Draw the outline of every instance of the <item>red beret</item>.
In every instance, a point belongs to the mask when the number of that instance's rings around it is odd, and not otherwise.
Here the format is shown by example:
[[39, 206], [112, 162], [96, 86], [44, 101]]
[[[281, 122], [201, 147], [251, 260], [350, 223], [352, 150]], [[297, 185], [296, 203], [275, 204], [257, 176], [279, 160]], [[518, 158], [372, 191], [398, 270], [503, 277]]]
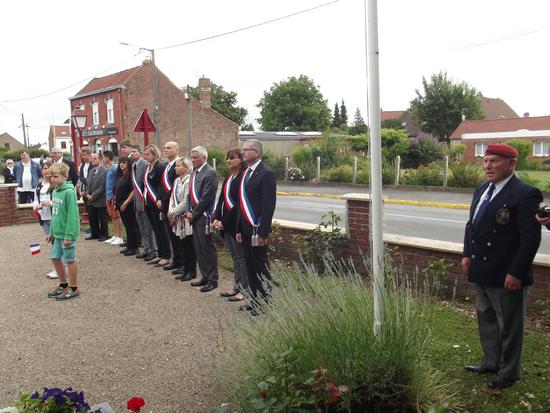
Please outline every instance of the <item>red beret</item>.
[[499, 144], [492, 144], [488, 146], [485, 152], [485, 155], [497, 155], [503, 157], [510, 158], [514, 158], [518, 156], [517, 150], [513, 147], [507, 144], [497, 143]]

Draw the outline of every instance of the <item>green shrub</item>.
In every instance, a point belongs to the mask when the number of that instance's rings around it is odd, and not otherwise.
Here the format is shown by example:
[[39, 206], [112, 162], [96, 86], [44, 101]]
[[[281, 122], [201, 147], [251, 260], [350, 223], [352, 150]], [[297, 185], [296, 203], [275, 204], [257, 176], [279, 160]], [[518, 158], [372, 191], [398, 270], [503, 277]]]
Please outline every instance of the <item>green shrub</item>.
[[265, 149], [263, 152], [262, 160], [275, 174], [277, 179], [280, 180], [284, 179], [284, 176], [286, 160], [285, 157], [277, 155], [269, 149]]
[[322, 171], [321, 176], [321, 182], [338, 182], [351, 183], [353, 179], [353, 168], [347, 164], [340, 166], [328, 169]]
[[353, 150], [357, 152], [367, 153], [368, 151], [368, 134], [361, 134], [363, 135], [359, 135], [352, 137], [348, 138], [348, 142]]
[[304, 180], [309, 180], [313, 179], [315, 175], [316, 165], [316, 161], [314, 157], [312, 147], [309, 145], [302, 145], [295, 148], [292, 153], [292, 160], [295, 167], [299, 168], [306, 178]]
[[410, 140], [407, 134], [404, 130], [388, 129], [381, 129], [381, 138], [382, 152], [384, 159], [392, 163], [398, 155], [403, 156], [409, 152], [410, 146]]
[[436, 138], [426, 135], [414, 138], [411, 142], [411, 145], [408, 154], [402, 158], [402, 166], [405, 168], [416, 168], [421, 165], [427, 165], [431, 163], [443, 159], [443, 148]]
[[443, 171], [441, 165], [435, 161], [426, 166], [421, 165], [416, 169], [404, 169], [399, 183], [406, 185], [440, 186], [443, 184]]
[[[222, 371], [219, 375], [225, 395], [229, 401], [226, 411], [259, 412], [299, 412], [314, 411], [337, 412], [380, 412], [391, 411], [408, 412], [427, 411], [429, 407], [449, 401], [453, 395], [453, 384], [444, 382], [445, 376], [433, 371], [424, 361], [429, 341], [430, 315], [423, 301], [412, 299], [409, 292], [390, 286], [383, 292], [385, 307], [384, 323], [378, 338], [373, 331], [373, 298], [371, 289], [365, 288], [364, 281], [353, 269], [341, 263], [325, 261], [331, 276], [321, 277], [310, 269], [304, 273], [278, 268], [273, 271], [278, 287], [272, 289], [271, 304], [260, 311], [260, 316], [236, 315], [228, 320], [226, 349], [228, 353], [222, 362]], [[333, 398], [326, 399], [327, 394], [332, 394]]]
[[307, 181], [312, 179], [304, 173], [301, 168], [291, 166], [290, 168], [289, 166], [288, 177], [289, 181]]
[[524, 170], [532, 171], [541, 170], [542, 161], [539, 159], [528, 159], [524, 162], [522, 170], [523, 169]]
[[475, 165], [462, 161], [454, 163], [450, 165], [451, 174], [448, 179], [448, 186], [453, 187], [469, 188], [476, 187], [482, 182], [484, 181], [484, 175], [482, 170], [479, 166]]
[[208, 162], [212, 167], [213, 163], [212, 160], [216, 158], [216, 170], [218, 177], [222, 178], [226, 176], [229, 172], [229, 168], [227, 164], [225, 159], [226, 153], [221, 150], [217, 148], [209, 148], [208, 151]]
[[450, 148], [448, 152], [449, 158], [453, 161], [457, 161], [461, 160], [464, 152], [466, 148], [465, 144], [456, 143], [458, 144], [455, 144]]
[[518, 152], [517, 163], [517, 167], [516, 169], [520, 170], [524, 170], [528, 168], [526, 168], [528, 157], [532, 152], [532, 143], [527, 141], [519, 140], [512, 140], [505, 143], [515, 148]]
[[[31, 149], [29, 152], [29, 156], [32, 158], [40, 158], [43, 154], [44, 156], [48, 156], [50, 155], [49, 151], [42, 149]], [[71, 154], [70, 154], [71, 156], [73, 155]]]

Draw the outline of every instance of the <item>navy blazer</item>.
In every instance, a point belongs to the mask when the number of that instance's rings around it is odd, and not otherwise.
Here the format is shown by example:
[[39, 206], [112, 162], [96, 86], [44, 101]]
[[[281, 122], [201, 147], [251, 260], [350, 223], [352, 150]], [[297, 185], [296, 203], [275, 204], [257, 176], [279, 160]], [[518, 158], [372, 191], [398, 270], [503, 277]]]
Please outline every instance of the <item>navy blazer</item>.
[[521, 280], [524, 287], [533, 284], [532, 263], [541, 241], [541, 234], [540, 225], [535, 218], [542, 195], [539, 189], [524, 183], [514, 175], [490, 202], [483, 215], [474, 226], [473, 221], [473, 215], [481, 196], [488, 186], [489, 181], [476, 188], [470, 210], [470, 218], [466, 225], [463, 254], [472, 259], [468, 277], [469, 281], [482, 285], [495, 286], [504, 286], [505, 276], [509, 274]]
[[[161, 161], [156, 161], [151, 169], [148, 174], [148, 181], [152, 188], [155, 192], [158, 200], [162, 200], [163, 186], [162, 181], [162, 175], [164, 171], [165, 165], [160, 162]], [[148, 207], [157, 207], [148, 195], [145, 200], [145, 205]], [[143, 183], [143, 188], [145, 193], [145, 183]]]
[[223, 182], [214, 214], [214, 219], [221, 221], [223, 226], [224, 230], [234, 236], [236, 233], [237, 219], [240, 201], [239, 200], [239, 190], [243, 172], [242, 170], [232, 181], [229, 192], [234, 202], [234, 206], [229, 212], [225, 205], [225, 198], [223, 189], [231, 175], [231, 171]]
[[[192, 207], [191, 196], [189, 193], [186, 203], [186, 210], [191, 211], [193, 216], [192, 221], [193, 226], [201, 217], [205, 212], [209, 213], [214, 207], [218, 185], [216, 173], [206, 162], [201, 170], [197, 175], [195, 180], [196, 192], [199, 197], [199, 203], [194, 207]], [[193, 179], [193, 175], [198, 171], [194, 171], [190, 179]]]
[[[267, 168], [262, 160], [257, 166], [245, 186], [247, 196], [256, 217], [260, 222], [258, 230], [258, 235], [262, 238], [267, 239], [271, 230], [272, 220], [276, 204], [276, 178], [274, 172]], [[254, 231], [252, 227], [243, 215], [242, 208], [240, 208], [238, 220], [237, 231], [247, 235], [252, 235]], [[243, 172], [243, 179], [246, 173], [247, 172]]]
[[[159, 197], [162, 202], [163, 206], [163, 212], [167, 213], [171, 196], [172, 190], [167, 191], [163, 184], [162, 175], [161, 178], [161, 184], [159, 190]], [[173, 185], [177, 177], [175, 170], [175, 162], [169, 167], [169, 163], [164, 163], [163, 176], [167, 167], [169, 168], [167, 173], [168, 180], [171, 184], [173, 189]]]

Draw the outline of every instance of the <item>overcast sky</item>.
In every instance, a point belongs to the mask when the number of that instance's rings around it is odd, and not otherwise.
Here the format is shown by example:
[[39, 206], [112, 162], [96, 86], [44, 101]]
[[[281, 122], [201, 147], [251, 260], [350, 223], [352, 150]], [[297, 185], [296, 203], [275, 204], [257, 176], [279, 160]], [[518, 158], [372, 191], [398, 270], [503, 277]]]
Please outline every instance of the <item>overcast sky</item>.
[[[119, 41], [156, 49], [156, 65], [178, 86], [195, 85], [202, 74], [214, 82], [238, 93], [238, 103], [249, 110], [249, 123], [260, 115], [256, 106], [264, 91], [289, 76], [308, 75], [317, 84], [332, 110], [337, 101], [345, 100], [351, 122], [356, 108], [360, 109], [366, 120], [367, 80], [365, 67], [364, 0], [341, 0], [322, 8], [249, 30], [186, 46], [162, 50], [161, 48], [229, 31], [293, 13], [326, 3], [331, 0], [271, 1], [246, 0], [156, 1], [98, 0], [90, 2], [28, 0], [7, 2], [3, 5], [0, 29], [3, 50], [0, 81], [0, 133], [7, 132], [22, 141], [21, 112], [30, 126], [31, 143], [46, 142], [49, 124], [63, 122], [70, 114], [68, 98], [74, 95], [91, 79], [139, 65], [148, 56], [134, 47], [121, 46]], [[529, 111], [531, 116], [550, 115], [550, 55], [548, 51], [550, 40], [550, 0], [378, 0], [379, 20], [381, 103], [383, 110], [405, 110], [423, 78], [443, 69], [454, 80], [467, 82], [488, 97], [504, 99], [519, 115]], [[13, 101], [44, 94], [48, 96], [33, 99]]]

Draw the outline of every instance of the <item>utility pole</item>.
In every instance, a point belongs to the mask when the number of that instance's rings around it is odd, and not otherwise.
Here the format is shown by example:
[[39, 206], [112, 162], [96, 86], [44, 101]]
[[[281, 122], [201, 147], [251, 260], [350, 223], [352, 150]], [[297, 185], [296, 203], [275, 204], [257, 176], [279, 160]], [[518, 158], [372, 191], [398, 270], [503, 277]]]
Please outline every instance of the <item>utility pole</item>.
[[25, 124], [24, 115], [22, 112], [21, 116], [22, 122], [20, 127], [22, 128], [23, 132], [24, 145], [27, 149], [29, 146], [27, 136], [28, 129], [27, 128], [31, 125]]

